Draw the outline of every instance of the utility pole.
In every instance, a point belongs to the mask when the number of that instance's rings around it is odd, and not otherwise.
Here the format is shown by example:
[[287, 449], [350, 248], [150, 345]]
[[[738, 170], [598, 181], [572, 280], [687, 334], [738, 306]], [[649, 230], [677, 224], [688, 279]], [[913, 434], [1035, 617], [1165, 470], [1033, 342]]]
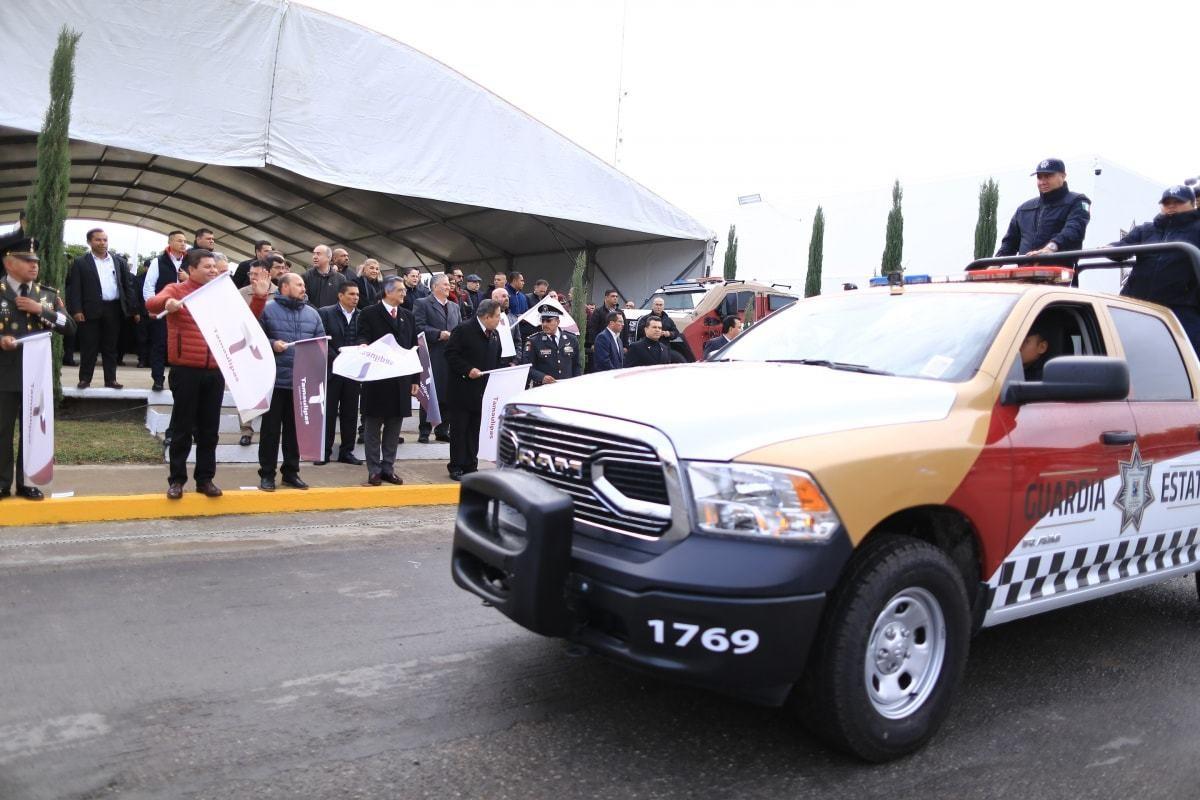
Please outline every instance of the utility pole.
[[617, 105], [616, 124], [614, 140], [614, 149], [613, 162], [614, 166], [619, 166], [621, 146], [623, 142], [622, 113], [623, 99], [627, 93], [624, 86], [625, 34], [628, 6], [628, 0], [623, 0], [619, 62]]

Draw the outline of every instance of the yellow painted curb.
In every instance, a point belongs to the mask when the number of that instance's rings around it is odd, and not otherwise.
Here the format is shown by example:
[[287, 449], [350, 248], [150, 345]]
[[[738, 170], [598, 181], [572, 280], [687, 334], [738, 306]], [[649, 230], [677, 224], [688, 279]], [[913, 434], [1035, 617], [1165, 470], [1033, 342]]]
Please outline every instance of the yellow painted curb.
[[383, 507], [456, 504], [459, 497], [459, 484], [450, 483], [405, 486], [367, 487], [321, 487], [302, 491], [285, 489], [272, 493], [242, 490], [226, 491], [222, 497], [210, 498], [188, 491], [180, 500], [169, 500], [162, 494], [84, 496], [31, 502], [15, 498], [0, 503], [0, 527], [209, 516], [240, 514], [321, 511]]

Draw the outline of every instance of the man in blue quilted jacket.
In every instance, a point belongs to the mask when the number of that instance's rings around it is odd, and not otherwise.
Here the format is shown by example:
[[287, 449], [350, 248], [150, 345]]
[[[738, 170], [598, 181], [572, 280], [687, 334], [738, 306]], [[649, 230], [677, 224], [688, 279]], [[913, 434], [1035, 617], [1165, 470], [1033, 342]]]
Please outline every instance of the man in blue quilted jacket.
[[272, 345], [275, 354], [276, 370], [275, 385], [269, 409], [262, 418], [259, 447], [260, 491], [274, 491], [277, 462], [282, 437], [283, 462], [279, 469], [283, 484], [298, 489], [308, 489], [307, 485], [299, 476], [300, 458], [293, 405], [292, 376], [294, 349], [290, 345], [301, 340], [326, 336], [318, 311], [307, 303], [306, 288], [302, 276], [292, 273], [286, 273], [280, 277], [277, 296], [262, 312], [260, 323]]

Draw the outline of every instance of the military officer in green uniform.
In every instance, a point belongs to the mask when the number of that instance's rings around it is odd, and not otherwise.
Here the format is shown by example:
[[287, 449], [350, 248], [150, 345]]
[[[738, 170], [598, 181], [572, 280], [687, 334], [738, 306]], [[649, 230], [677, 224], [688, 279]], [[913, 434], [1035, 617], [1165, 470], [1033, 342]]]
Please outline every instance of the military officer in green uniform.
[[525, 338], [523, 362], [530, 364], [529, 379], [532, 386], [554, 383], [559, 380], [575, 377], [581, 374], [581, 359], [578, 336], [559, 329], [560, 316], [553, 306], [545, 305], [540, 308], [541, 330]]
[[13, 456], [13, 431], [20, 418], [22, 390], [22, 356], [18, 340], [26, 335], [47, 331], [63, 334], [75, 331], [75, 326], [56, 290], [38, 283], [39, 260], [36, 252], [37, 242], [30, 238], [21, 238], [2, 245], [4, 276], [0, 280], [0, 500], [10, 496], [15, 472], [17, 495], [32, 500], [43, 500], [43, 494], [37, 487], [25, 486], [22, 467], [23, 446], [19, 447], [16, 463]]

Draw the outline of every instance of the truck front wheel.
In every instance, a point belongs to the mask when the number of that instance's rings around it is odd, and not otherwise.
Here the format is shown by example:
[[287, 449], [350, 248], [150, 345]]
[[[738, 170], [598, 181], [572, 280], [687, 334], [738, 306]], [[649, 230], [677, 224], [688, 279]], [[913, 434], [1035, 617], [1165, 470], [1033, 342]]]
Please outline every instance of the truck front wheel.
[[970, 609], [962, 575], [945, 553], [928, 543], [907, 537], [884, 535], [866, 543], [829, 601], [814, 654], [795, 704], [804, 722], [831, 745], [870, 761], [886, 761], [916, 750], [934, 734], [946, 716], [964, 668], [970, 637]]

